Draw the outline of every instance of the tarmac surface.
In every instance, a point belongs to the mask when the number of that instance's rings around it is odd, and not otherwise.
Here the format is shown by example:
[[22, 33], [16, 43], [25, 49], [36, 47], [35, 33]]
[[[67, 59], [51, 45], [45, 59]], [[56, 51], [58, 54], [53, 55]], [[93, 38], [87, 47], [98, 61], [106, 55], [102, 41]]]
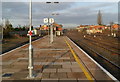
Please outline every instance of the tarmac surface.
[[33, 57], [34, 73], [35, 77], [31, 79], [32, 78], [27, 78], [29, 73], [28, 68], [28, 45], [25, 45], [2, 56], [2, 80], [38, 80], [36, 81], [51, 80], [59, 81], [66, 80], [73, 80], [77, 82], [84, 81], [92, 81], [97, 80], [108, 81], [112, 81], [112, 79], [102, 70], [88, 57], [79, 49], [65, 36], [54, 37], [54, 41], [51, 45], [49, 42], [49, 38], [50, 37], [46, 36], [33, 42], [32, 43], [34, 49], [33, 52]]

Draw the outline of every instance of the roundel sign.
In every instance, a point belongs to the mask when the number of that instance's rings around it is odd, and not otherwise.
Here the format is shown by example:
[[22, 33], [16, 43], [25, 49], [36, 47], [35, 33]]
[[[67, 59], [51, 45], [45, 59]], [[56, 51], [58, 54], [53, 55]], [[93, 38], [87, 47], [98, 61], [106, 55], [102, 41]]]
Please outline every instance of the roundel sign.
[[43, 19], [44, 23], [49, 23], [47, 22], [51, 23], [54, 23], [54, 19], [52, 18], [45, 18]]
[[49, 19], [48, 21], [48, 18], [44, 18], [43, 22], [44, 20], [44, 23], [48, 23]]
[[28, 31], [28, 34], [26, 35], [31, 36], [33, 35], [33, 31]]
[[32, 31], [30, 31], [29, 33], [30, 37], [32, 35]]
[[50, 18], [49, 21], [49, 23], [54, 23], [54, 19], [52, 18]]

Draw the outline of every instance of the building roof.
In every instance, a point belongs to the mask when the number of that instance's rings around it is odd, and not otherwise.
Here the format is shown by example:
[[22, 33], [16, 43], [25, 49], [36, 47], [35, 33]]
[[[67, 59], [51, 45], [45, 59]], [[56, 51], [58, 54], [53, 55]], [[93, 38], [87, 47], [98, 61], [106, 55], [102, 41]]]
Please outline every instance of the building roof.
[[56, 23], [53, 23], [53, 25], [57, 27], [62, 28], [62, 26]]
[[117, 24], [115, 24], [111, 27], [115, 29], [119, 27], [119, 25]]

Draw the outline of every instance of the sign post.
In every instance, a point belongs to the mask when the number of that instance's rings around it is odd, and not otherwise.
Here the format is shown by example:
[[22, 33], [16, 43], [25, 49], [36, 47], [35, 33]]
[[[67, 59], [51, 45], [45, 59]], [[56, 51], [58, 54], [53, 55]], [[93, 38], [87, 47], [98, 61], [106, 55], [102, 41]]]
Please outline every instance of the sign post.
[[[50, 29], [49, 22], [49, 18], [45, 18], [44, 17], [43, 22], [48, 24], [48, 39], [49, 37], [49, 27]], [[50, 42], [50, 41], [49, 40], [49, 42]]]
[[[51, 25], [50, 30], [50, 43], [53, 43], [53, 25]], [[53, 24], [54, 23], [54, 19], [52, 18], [50, 18], [49, 21], [49, 23]]]
[[[49, 24], [53, 24], [54, 23], [54, 19], [52, 18], [44, 18], [44, 23], [48, 23], [48, 25], [49, 27]], [[53, 25], [50, 25], [50, 39], [50, 43], [53, 43]]]

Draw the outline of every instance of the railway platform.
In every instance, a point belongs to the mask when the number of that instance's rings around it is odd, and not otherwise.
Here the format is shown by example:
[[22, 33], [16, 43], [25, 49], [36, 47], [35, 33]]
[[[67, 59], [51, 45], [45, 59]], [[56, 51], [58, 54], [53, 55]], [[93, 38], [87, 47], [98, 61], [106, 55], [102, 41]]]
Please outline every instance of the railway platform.
[[2, 58], [2, 78], [3, 82], [7, 80], [35, 80], [39, 82], [49, 80], [48, 82], [51, 80], [53, 80], [57, 82], [61, 82], [65, 80], [73, 81], [77, 82], [86, 81], [92, 81], [90, 82], [97, 81], [109, 81], [113, 82], [116, 81], [112, 75], [102, 69], [101, 68], [99, 65], [97, 65], [95, 61], [91, 58], [80, 48], [76, 45], [67, 37], [66, 36], [54, 37], [54, 41], [51, 45], [49, 42], [49, 38], [50, 37], [46, 36], [42, 38], [32, 42], [33, 48], [34, 48], [33, 57], [34, 73], [35, 77], [31, 79], [26, 77], [28, 76], [28, 44], [22, 46], [18, 48], [6, 53], [1, 56]]

